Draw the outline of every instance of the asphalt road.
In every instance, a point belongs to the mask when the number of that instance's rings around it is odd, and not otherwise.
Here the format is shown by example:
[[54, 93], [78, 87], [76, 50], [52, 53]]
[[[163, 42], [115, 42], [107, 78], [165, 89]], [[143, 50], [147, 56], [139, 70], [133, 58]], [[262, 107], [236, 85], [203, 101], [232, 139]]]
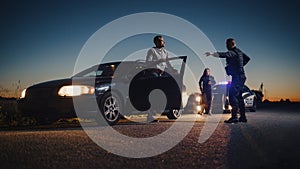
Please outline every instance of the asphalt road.
[[[212, 117], [201, 116], [197, 116], [196, 123], [189, 119], [194, 115], [183, 115], [183, 123], [193, 123], [194, 125], [186, 137], [178, 144], [167, 152], [152, 157], [144, 158], [129, 158], [116, 155], [107, 151], [96, 144], [92, 141], [81, 127], [63, 127], [51, 126], [20, 129], [4, 130], [0, 131], [0, 169], [53, 168], [58, 169], [79, 168], [300, 168], [300, 158], [299, 154], [300, 150], [300, 139], [299, 135], [300, 131], [300, 114], [299, 110], [279, 110], [281, 111], [263, 109], [253, 113], [248, 112], [248, 123], [228, 124], [223, 123], [223, 120], [228, 118], [229, 114], [221, 115], [212, 115], [221, 117], [221, 122], [211, 122], [211, 124], [216, 123], [217, 128], [205, 143], [198, 143], [199, 136], [205, 125], [205, 120]], [[130, 122], [123, 122], [117, 125], [113, 128], [123, 134], [133, 137], [150, 137], [163, 132], [171, 127], [174, 122], [162, 118], [159, 122], [155, 122], [148, 124], [138, 124]], [[105, 127], [99, 127], [98, 130], [105, 130]]]

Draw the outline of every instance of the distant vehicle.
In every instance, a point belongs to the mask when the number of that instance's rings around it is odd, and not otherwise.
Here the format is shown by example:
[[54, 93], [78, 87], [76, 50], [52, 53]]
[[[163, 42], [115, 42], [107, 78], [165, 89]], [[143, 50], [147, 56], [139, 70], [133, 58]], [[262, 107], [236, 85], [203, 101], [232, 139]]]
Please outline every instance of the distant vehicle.
[[[24, 90], [21, 97], [18, 101], [19, 108], [24, 115], [31, 116], [35, 118], [40, 124], [53, 122], [61, 118], [70, 118], [77, 117], [74, 106], [73, 101], [79, 100], [80, 104], [85, 105], [82, 111], [86, 118], [93, 118], [97, 121], [100, 113], [110, 126], [117, 123], [120, 118], [124, 118], [135, 110], [134, 112], [142, 112], [148, 110], [151, 106], [149, 99], [149, 95], [153, 89], [160, 89], [166, 95], [167, 101], [166, 107], [162, 113], [166, 115], [169, 119], [177, 119], [181, 114], [183, 105], [181, 89], [187, 56], [181, 56], [179, 57], [169, 58], [170, 62], [176, 62], [179, 73], [169, 74], [157, 77], [153, 76], [153, 72], [157, 72], [158, 69], [148, 68], [154, 65], [149, 65], [144, 61], [139, 60], [135, 61], [113, 62], [96, 65], [77, 74], [70, 78], [45, 82], [31, 86]], [[95, 97], [98, 105], [97, 109], [91, 105], [92, 101]], [[126, 93], [122, 90], [124, 86], [130, 91]], [[121, 72], [116, 71], [118, 67]], [[151, 64], [157, 64], [158, 61]]]
[[[217, 84], [214, 86], [212, 88], [213, 95], [220, 95], [224, 96], [223, 101], [223, 111], [224, 113], [228, 113], [231, 112], [232, 107], [230, 106], [229, 99], [229, 91], [230, 83], [229, 83], [226, 82]], [[256, 94], [252, 91], [245, 85], [244, 84], [242, 96], [244, 100], [245, 106], [245, 108], [249, 110], [251, 112], [255, 112], [257, 108], [257, 99]]]

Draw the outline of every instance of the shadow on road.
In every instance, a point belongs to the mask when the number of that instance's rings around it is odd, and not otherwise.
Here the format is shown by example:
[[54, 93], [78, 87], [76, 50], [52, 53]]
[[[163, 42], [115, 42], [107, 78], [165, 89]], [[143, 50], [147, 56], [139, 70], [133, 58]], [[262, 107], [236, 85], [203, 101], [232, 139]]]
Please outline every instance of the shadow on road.
[[[290, 113], [286, 110], [281, 111], [281, 113], [273, 110], [279, 110], [272, 107], [272, 109], [268, 110], [259, 111], [255, 113], [248, 113], [248, 123], [228, 124], [230, 131], [230, 140], [228, 146], [228, 150], [227, 154], [229, 167], [234, 169], [243, 168], [279, 168], [277, 169], [286, 168], [300, 168], [299, 158], [298, 154], [300, 150], [299, 143], [300, 139], [299, 135], [300, 131], [300, 126], [299, 122], [300, 118], [300, 113]], [[295, 111], [290, 109], [290, 111], [295, 112]]]

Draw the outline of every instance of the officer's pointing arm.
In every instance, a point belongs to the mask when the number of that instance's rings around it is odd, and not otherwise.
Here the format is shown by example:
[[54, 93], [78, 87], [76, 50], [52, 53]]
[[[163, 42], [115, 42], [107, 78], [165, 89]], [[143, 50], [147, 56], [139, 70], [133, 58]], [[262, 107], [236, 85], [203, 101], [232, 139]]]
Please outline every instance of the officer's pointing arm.
[[212, 56], [220, 58], [219, 57], [219, 53], [217, 52], [206, 52], [205, 55], [208, 56]]

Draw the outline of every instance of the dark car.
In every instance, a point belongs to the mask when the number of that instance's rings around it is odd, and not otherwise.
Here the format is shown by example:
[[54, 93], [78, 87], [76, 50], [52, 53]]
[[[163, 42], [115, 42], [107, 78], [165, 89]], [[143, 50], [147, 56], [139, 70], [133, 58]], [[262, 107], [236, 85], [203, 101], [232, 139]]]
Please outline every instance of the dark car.
[[120, 118], [135, 113], [144, 112], [152, 108], [149, 99], [149, 95], [153, 90], [158, 89], [163, 92], [166, 97], [166, 103], [165, 108], [160, 112], [166, 115], [170, 119], [175, 119], [180, 116], [182, 108], [182, 99], [181, 90], [186, 60], [187, 56], [169, 58], [170, 62], [179, 62], [178, 67], [179, 72], [165, 72], [164, 76], [153, 76], [153, 73], [160, 70], [153, 68], [153, 63], [150, 65], [141, 60], [135, 61], [113, 62], [96, 65], [77, 74], [70, 78], [45, 82], [31, 86], [24, 90], [21, 97], [18, 101], [19, 109], [24, 115], [34, 117], [40, 123], [47, 123], [55, 121], [61, 118], [71, 118], [81, 116], [78, 118], [90, 118], [101, 119], [103, 117], [109, 125], [113, 125], [117, 123]]
[[[232, 107], [230, 106], [229, 99], [229, 93], [230, 83], [226, 82], [218, 84], [212, 87], [212, 91], [215, 98], [222, 98], [218, 100], [222, 100], [223, 110], [224, 113], [228, 113], [231, 111]], [[251, 112], [255, 112], [257, 107], [257, 98], [254, 92], [251, 90], [245, 85], [243, 87], [243, 91], [242, 96], [244, 100], [246, 110], [247, 109]]]

